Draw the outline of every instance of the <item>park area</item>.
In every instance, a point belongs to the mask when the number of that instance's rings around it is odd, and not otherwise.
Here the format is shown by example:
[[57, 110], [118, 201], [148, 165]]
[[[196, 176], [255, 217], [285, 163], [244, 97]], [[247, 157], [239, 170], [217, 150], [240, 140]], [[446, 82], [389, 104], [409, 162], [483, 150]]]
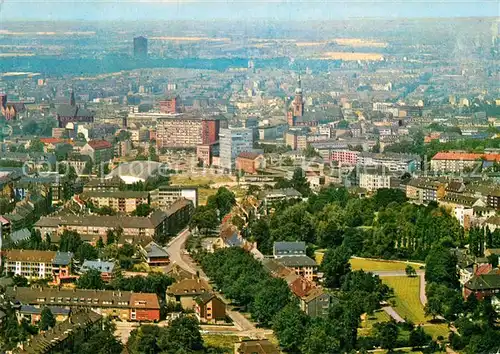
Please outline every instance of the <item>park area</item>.
[[394, 303], [393, 307], [400, 316], [416, 324], [423, 324], [425, 332], [431, 335], [435, 339], [439, 336], [447, 338], [449, 330], [446, 324], [440, 324], [430, 323], [431, 317], [425, 317], [424, 308], [420, 301], [420, 281], [419, 277], [395, 276], [388, 276], [386, 277], [381, 277], [382, 281], [394, 290], [394, 296], [390, 301]]

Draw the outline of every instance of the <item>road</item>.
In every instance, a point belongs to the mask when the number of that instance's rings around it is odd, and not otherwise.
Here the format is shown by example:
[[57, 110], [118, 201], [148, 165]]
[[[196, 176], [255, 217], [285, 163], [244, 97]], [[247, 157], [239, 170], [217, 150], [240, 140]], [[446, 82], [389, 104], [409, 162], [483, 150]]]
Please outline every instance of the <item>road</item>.
[[[194, 274], [199, 274], [199, 277], [207, 281], [210, 280], [209, 279], [198, 265], [192, 261], [191, 257], [185, 251], [185, 243], [190, 234], [189, 229], [185, 229], [178, 234], [175, 238], [171, 240], [167, 246], [167, 251], [170, 256], [171, 262], [176, 264], [182, 268]], [[227, 309], [227, 314], [232, 320], [235, 326], [241, 331], [255, 334], [258, 338], [266, 330], [257, 329], [254, 324], [241, 314], [228, 306]], [[224, 298], [221, 294], [217, 293], [218, 297]]]
[[390, 306], [385, 306], [381, 308], [383, 310], [397, 322], [400, 323], [405, 322], [405, 320]]

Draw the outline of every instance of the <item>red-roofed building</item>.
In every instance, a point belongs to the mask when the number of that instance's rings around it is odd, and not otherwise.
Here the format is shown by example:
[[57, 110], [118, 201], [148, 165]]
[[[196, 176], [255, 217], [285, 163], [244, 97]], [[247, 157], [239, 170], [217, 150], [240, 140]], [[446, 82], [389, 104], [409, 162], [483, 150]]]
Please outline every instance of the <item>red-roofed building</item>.
[[480, 166], [485, 162], [489, 163], [500, 162], [500, 154], [485, 154], [451, 151], [449, 152], [439, 152], [431, 159], [431, 170], [439, 172], [450, 173], [448, 172], [454, 173], [466, 171], [471, 171], [475, 168]]
[[266, 162], [264, 157], [262, 154], [251, 152], [241, 152], [236, 159], [236, 171], [243, 171], [249, 174], [253, 174], [257, 173], [257, 170], [265, 168]]
[[114, 149], [112, 144], [104, 140], [92, 140], [87, 143], [80, 151], [81, 155], [85, 155], [89, 156], [94, 164], [98, 164], [102, 162], [107, 162], [113, 159], [114, 153]]
[[131, 293], [130, 298], [130, 317], [129, 317], [131, 321], [148, 321], [155, 322], [160, 320], [160, 307], [157, 295], [152, 293]]

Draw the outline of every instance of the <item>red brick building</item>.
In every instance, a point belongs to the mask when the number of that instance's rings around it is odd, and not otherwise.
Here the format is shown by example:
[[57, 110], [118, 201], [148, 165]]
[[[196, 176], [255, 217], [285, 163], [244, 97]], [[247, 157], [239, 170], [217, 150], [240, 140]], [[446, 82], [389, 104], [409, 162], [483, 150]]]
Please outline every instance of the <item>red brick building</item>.
[[25, 107], [24, 103], [20, 102], [8, 103], [7, 100], [7, 95], [5, 94], [0, 94], [0, 113], [4, 116], [6, 120], [15, 120], [18, 114], [24, 112], [26, 108]]
[[166, 100], [164, 100], [159, 102], [160, 106], [160, 113], [171, 114], [179, 113], [180, 111], [180, 102], [178, 97], [173, 97]]
[[218, 321], [224, 321], [226, 316], [226, 307], [225, 303], [220, 300], [217, 296], [211, 293], [205, 293], [198, 296], [195, 300], [194, 310], [197, 317], [200, 322], [205, 323], [212, 323]]
[[249, 174], [255, 174], [260, 169], [265, 168], [265, 157], [261, 154], [250, 152], [241, 152], [236, 159], [236, 171], [243, 171]]
[[131, 293], [130, 298], [130, 321], [141, 321], [156, 322], [160, 320], [160, 307], [157, 294], [149, 293]]

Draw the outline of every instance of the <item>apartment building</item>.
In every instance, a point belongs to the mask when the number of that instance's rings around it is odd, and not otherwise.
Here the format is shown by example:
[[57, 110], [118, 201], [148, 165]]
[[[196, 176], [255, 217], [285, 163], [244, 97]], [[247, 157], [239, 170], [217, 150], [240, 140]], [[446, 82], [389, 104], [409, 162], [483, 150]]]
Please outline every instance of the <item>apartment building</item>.
[[365, 189], [370, 192], [373, 192], [379, 189], [386, 188], [391, 188], [391, 184], [395, 177], [382, 168], [376, 168], [372, 169], [367, 167], [366, 169], [362, 169], [359, 173], [359, 186]]
[[246, 128], [226, 128], [220, 130], [220, 167], [231, 170], [235, 167], [235, 160], [238, 155], [243, 152], [251, 152], [253, 149], [253, 130]]
[[157, 118], [156, 127], [156, 139], [158, 148], [193, 148], [201, 144], [211, 144], [217, 141], [219, 137], [220, 121], [218, 117], [206, 117], [183, 114], [168, 114]]
[[90, 202], [97, 208], [108, 207], [119, 213], [125, 213], [129, 214], [135, 211], [138, 205], [143, 204], [149, 204], [149, 192], [145, 191], [89, 191], [80, 195], [80, 198], [85, 201]]
[[358, 156], [358, 165], [365, 167], [369, 166], [380, 167], [378, 166], [384, 167], [385, 171], [393, 172], [406, 173], [404, 172], [412, 173], [420, 169], [421, 158], [417, 155], [413, 155], [393, 153], [379, 153], [361, 152]]
[[36, 250], [21, 250], [8, 250], [4, 252], [4, 271], [7, 275], [10, 273], [32, 279], [43, 279], [52, 278], [54, 283], [59, 284], [62, 279], [69, 277], [71, 262], [74, 255], [70, 252], [42, 251]]
[[195, 187], [186, 187], [164, 186], [160, 186], [160, 187], [150, 192], [151, 202], [152, 207], [161, 209], [162, 210], [167, 210], [171, 207], [173, 203], [180, 199], [186, 199], [192, 202], [194, 207], [197, 207], [198, 203], [198, 189]]
[[41, 307], [46, 306], [54, 306], [75, 308], [79, 309], [84, 308], [89, 308], [98, 313], [105, 316], [109, 316], [118, 317], [122, 320], [129, 321], [144, 321], [155, 322], [160, 320], [160, 308], [158, 296], [152, 293], [139, 293], [124, 291], [98, 290], [82, 289], [49, 288], [37, 287], [8, 287], [4, 296], [12, 301], [17, 301], [24, 305], [29, 305]]
[[481, 166], [484, 164], [491, 164], [496, 162], [500, 162], [500, 154], [485, 154], [456, 152], [450, 151], [452, 152], [438, 152], [431, 160], [431, 170], [442, 173], [457, 173], [467, 171], [472, 171], [476, 168]]
[[290, 146], [292, 150], [305, 150], [307, 147], [307, 135], [298, 130], [294, 130], [292, 131], [288, 131], [285, 135], [285, 141], [286, 145]]
[[358, 161], [358, 155], [361, 153], [358, 151], [354, 151], [348, 150], [342, 149], [344, 150], [331, 150], [329, 160], [332, 161], [338, 162], [340, 164], [345, 164], [356, 165]]
[[114, 149], [111, 143], [104, 140], [91, 140], [80, 150], [80, 154], [90, 156], [94, 164], [98, 164], [102, 162], [107, 162], [113, 159], [114, 155]]
[[429, 179], [421, 178], [415, 178], [408, 182], [406, 186], [406, 198], [417, 201], [420, 203], [427, 203], [432, 201], [436, 202], [440, 199], [444, 197], [445, 193], [445, 184], [438, 181], [434, 181]]

